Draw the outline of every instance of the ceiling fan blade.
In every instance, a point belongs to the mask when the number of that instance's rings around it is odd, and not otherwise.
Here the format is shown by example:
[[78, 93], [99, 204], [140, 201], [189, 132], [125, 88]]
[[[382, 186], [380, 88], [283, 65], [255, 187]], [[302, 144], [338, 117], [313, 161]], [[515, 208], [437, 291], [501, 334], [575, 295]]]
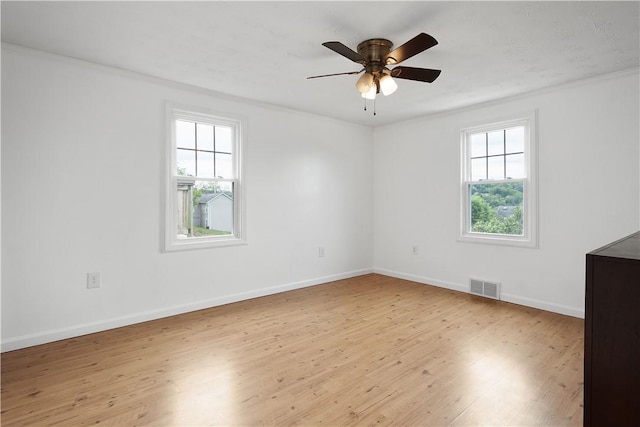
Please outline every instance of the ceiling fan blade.
[[431, 83], [438, 78], [442, 70], [429, 69], [410, 67], [398, 66], [391, 70], [391, 76], [396, 78], [412, 80], [426, 82]]
[[361, 73], [361, 72], [365, 70], [363, 69], [359, 71], [356, 71], [348, 72], [329, 74], [312, 76], [308, 77], [307, 78], [307, 79], [311, 79], [318, 78], [335, 76], [344, 75], [352, 75]]
[[397, 64], [438, 44], [438, 42], [431, 36], [425, 33], [421, 33], [404, 44], [398, 47], [388, 54], [385, 59], [386, 64]]
[[353, 61], [354, 62], [364, 64], [365, 60], [361, 55], [340, 42], [336, 41], [331, 41], [321, 44], [324, 46], [345, 57]]

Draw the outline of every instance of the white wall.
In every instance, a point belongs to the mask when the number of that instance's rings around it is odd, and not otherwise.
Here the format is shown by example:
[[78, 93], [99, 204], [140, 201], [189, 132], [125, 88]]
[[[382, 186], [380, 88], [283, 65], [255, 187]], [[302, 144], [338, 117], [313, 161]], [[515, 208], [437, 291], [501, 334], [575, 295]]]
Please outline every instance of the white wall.
[[[462, 111], [400, 123], [376, 129], [374, 133], [374, 213], [374, 267], [378, 272], [461, 290], [468, 290], [469, 276], [502, 283], [502, 295], [505, 300], [577, 316], [584, 316], [585, 253], [638, 230], [640, 226], [639, 125], [639, 79], [638, 70], [551, 89]], [[457, 242], [458, 218], [458, 194], [460, 183], [459, 150], [461, 128], [538, 109], [539, 163], [539, 250]], [[412, 245], [419, 245], [419, 255], [412, 255]]]
[[[370, 272], [372, 265], [372, 129], [241, 100], [70, 59], [2, 45], [2, 337], [4, 351], [209, 306]], [[166, 100], [247, 118], [246, 180], [248, 245], [175, 253], [161, 253], [161, 240]], [[85, 290], [85, 273], [97, 271], [102, 274], [102, 289]], [[325, 247], [325, 258], [318, 258], [318, 246]]]
[[[638, 72], [624, 73], [447, 114], [400, 123], [375, 130], [243, 100], [52, 55], [2, 45], [2, 343], [3, 351], [349, 276], [374, 271], [465, 291], [470, 276], [502, 282], [504, 299], [577, 316], [583, 315], [584, 253], [640, 228], [640, 159]], [[246, 117], [249, 128], [246, 163], [248, 245], [177, 253], [161, 253], [165, 101], [206, 108]], [[457, 242], [459, 169], [459, 130], [463, 127], [535, 109], [539, 112], [540, 249], [501, 247]], [[103, 284], [99, 290], [85, 290], [86, 272], [100, 271]], [[326, 248], [326, 256], [318, 259], [318, 246]], [[413, 245], [420, 245], [419, 255], [410, 254]]]

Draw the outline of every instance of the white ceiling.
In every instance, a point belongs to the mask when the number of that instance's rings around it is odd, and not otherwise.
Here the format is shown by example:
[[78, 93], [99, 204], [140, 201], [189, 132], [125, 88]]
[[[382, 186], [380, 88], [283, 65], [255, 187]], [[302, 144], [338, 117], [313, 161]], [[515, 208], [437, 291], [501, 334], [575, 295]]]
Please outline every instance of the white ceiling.
[[[372, 126], [448, 110], [612, 72], [639, 67], [639, 2], [597, 2], [579, 1], [557, 2], [395, 2], [362, 1], [350, 2], [269, 2], [14, 2], [2, 1], [2, 41], [121, 68], [233, 95]], [[394, 95], [377, 99], [377, 117], [363, 110], [363, 102], [355, 88], [356, 75], [307, 80], [306, 76], [360, 70], [358, 65], [322, 46], [325, 41], [340, 41], [355, 50], [358, 43], [369, 38], [387, 38], [398, 46], [421, 32], [426, 32], [439, 40], [438, 45], [401, 63], [406, 66], [442, 69], [440, 77], [431, 84], [398, 79], [399, 88]]]

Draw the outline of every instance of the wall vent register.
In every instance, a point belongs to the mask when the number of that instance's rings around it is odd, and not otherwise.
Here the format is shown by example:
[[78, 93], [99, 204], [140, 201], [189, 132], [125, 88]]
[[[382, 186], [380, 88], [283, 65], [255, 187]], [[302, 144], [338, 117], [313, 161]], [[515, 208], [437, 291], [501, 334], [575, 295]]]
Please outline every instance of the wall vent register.
[[471, 278], [470, 281], [470, 294], [477, 295], [498, 300], [500, 299], [499, 295], [500, 289], [499, 283], [489, 282]]

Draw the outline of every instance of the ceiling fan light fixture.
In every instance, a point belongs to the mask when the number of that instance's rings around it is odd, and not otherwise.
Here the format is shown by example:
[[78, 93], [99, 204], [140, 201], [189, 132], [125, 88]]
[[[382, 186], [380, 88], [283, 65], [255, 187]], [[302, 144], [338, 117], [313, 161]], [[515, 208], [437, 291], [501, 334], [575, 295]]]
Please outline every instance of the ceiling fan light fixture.
[[379, 81], [380, 85], [380, 90], [382, 91], [383, 95], [387, 96], [390, 95], [395, 92], [398, 87], [397, 83], [396, 83], [390, 75], [386, 74], [384, 74], [380, 79]]
[[374, 83], [370, 88], [368, 92], [363, 92], [361, 96], [366, 99], [373, 100], [376, 98], [377, 88], [377, 87]]
[[371, 89], [376, 87], [374, 83], [374, 76], [366, 71], [356, 82], [356, 87], [359, 92], [363, 94], [368, 93]]

